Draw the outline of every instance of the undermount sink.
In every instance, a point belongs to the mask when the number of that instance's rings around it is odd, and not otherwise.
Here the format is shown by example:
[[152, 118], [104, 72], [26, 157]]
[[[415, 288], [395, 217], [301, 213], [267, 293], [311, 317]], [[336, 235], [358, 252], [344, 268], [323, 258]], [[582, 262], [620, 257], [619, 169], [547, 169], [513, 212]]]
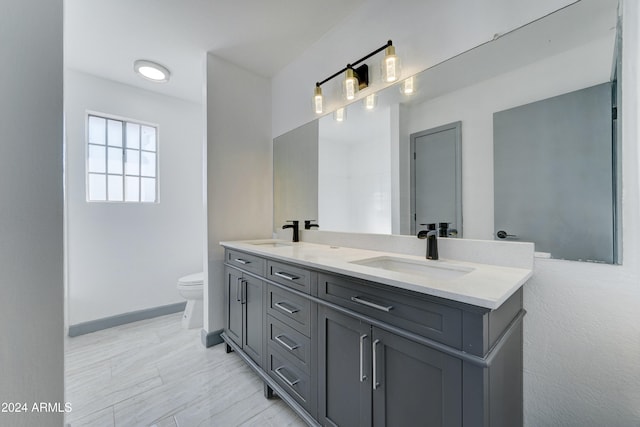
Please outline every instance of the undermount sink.
[[422, 261], [415, 260], [397, 257], [382, 256], [353, 261], [349, 263], [400, 273], [409, 274], [437, 279], [452, 279], [460, 277], [473, 271], [474, 269], [470, 267], [461, 266], [439, 261], [432, 261], [428, 260]]
[[275, 247], [282, 247], [291, 246], [291, 244], [277, 241], [264, 241], [262, 242], [251, 242], [250, 244], [258, 246]]

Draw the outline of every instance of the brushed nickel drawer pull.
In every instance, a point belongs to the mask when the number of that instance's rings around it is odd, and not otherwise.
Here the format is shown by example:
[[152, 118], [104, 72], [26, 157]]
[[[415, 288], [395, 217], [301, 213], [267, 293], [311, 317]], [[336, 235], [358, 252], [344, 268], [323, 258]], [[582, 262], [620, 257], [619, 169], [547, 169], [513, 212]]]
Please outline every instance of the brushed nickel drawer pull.
[[249, 264], [252, 262], [250, 261], [239, 258], [235, 258], [234, 261], [236, 262], [244, 265]]
[[291, 380], [284, 375], [281, 371], [286, 367], [282, 366], [276, 369], [275, 368], [275, 373], [284, 381], [290, 386], [293, 387], [300, 381], [299, 379]]
[[[278, 302], [273, 305], [276, 307], [283, 311], [284, 311], [289, 314], [294, 314], [300, 311], [299, 309], [286, 303], [287, 302]], [[294, 308], [289, 308], [292, 307]]]
[[379, 310], [386, 312], [390, 312], [393, 308], [393, 306], [392, 305], [388, 305], [384, 306], [367, 300], [362, 297], [358, 296], [351, 296], [351, 301]]
[[279, 343], [279, 344], [285, 348], [290, 351], [294, 351], [296, 349], [300, 347], [299, 345], [294, 342], [294, 344], [292, 345], [288, 343], [283, 339], [286, 339], [292, 341], [293, 341], [285, 335], [284, 334], [280, 334], [280, 335], [274, 337], [274, 340]]
[[292, 275], [288, 273], [284, 272], [275, 272], [274, 275], [285, 279], [290, 281], [294, 281], [300, 278], [300, 277]]

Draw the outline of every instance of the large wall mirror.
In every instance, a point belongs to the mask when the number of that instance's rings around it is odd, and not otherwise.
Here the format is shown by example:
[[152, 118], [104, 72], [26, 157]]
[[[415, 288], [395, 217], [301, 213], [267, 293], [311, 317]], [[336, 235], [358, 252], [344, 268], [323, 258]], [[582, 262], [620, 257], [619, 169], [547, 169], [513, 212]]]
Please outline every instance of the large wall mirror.
[[[606, 109], [612, 132], [603, 140], [611, 168], [604, 171], [603, 196], [610, 198], [603, 202], [610, 214], [593, 215], [600, 229], [608, 230], [612, 256], [601, 257], [558, 251], [523, 231], [498, 229], [496, 210], [502, 214], [509, 200], [494, 204], [498, 190], [504, 177], [496, 168], [506, 161], [499, 155], [494, 156], [494, 119], [503, 120], [506, 111], [603, 84], [610, 93], [609, 106], [614, 108], [619, 39], [617, 0], [582, 0], [428, 69], [412, 77], [415, 89], [411, 95], [402, 92], [403, 81], [376, 93], [377, 105], [368, 111], [361, 100], [347, 106], [344, 120], [338, 121], [335, 114], [329, 114], [309, 124], [308, 138], [304, 164], [312, 157], [317, 163], [317, 182], [311, 179], [301, 194], [313, 201], [296, 200], [288, 213], [279, 212], [273, 228], [280, 228], [282, 219], [316, 219], [322, 230], [370, 233], [413, 234], [426, 222], [447, 222], [455, 232], [450, 236], [479, 239], [495, 239], [499, 230], [504, 238], [537, 242], [536, 250], [550, 253], [551, 257], [614, 263], [619, 259], [617, 193], [619, 156], [616, 149], [615, 122], [611, 108]], [[537, 227], [559, 231], [567, 221], [582, 222], [585, 215], [574, 218], [553, 213], [554, 205], [550, 204], [544, 212], [532, 209], [526, 215], [539, 215]], [[420, 167], [413, 161], [424, 149], [419, 147], [429, 147], [428, 157], [437, 160]], [[579, 245], [599, 245], [601, 237], [586, 233]], [[583, 171], [557, 173], [557, 182], [567, 175], [575, 175], [566, 182], [579, 182]], [[281, 205], [283, 183], [274, 181], [275, 206]], [[572, 187], [556, 185], [551, 181], [546, 191], [572, 192]], [[317, 214], [305, 208], [304, 217], [296, 217], [295, 206], [316, 206]], [[416, 178], [425, 175], [430, 183], [416, 193]], [[286, 134], [274, 140], [274, 157], [279, 152], [278, 143], [288, 138]], [[548, 167], [540, 163], [540, 171], [556, 173], [558, 166]], [[589, 148], [574, 145], [568, 148], [578, 155]], [[282, 161], [274, 158], [274, 176], [279, 176], [278, 166]], [[567, 125], [569, 114], [557, 113]], [[512, 183], [510, 189], [530, 190]], [[588, 205], [579, 206], [584, 212], [594, 210]], [[439, 205], [442, 209], [429, 210], [430, 203]], [[418, 206], [425, 203], [422, 219]], [[295, 162], [286, 161], [287, 167], [295, 167]]]

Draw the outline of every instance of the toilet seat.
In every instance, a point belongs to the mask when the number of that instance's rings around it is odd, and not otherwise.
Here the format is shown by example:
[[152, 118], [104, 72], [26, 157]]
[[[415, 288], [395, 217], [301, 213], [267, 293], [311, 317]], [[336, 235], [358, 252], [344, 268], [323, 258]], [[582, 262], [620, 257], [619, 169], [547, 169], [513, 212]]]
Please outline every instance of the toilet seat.
[[195, 286], [202, 286], [204, 281], [204, 272], [195, 273], [182, 277], [178, 279], [178, 286], [182, 287]]

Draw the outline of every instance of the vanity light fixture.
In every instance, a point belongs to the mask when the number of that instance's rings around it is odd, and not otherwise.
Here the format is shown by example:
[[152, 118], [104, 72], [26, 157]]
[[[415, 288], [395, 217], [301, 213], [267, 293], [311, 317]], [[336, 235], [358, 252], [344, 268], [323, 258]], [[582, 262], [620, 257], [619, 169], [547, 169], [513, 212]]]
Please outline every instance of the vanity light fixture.
[[338, 122], [344, 122], [346, 119], [346, 108], [342, 107], [340, 108], [338, 108], [334, 113], [334, 120]]
[[170, 71], [165, 67], [159, 64], [152, 61], [146, 60], [136, 60], [134, 63], [134, 71], [146, 79], [155, 82], [168, 82], [170, 77]]
[[399, 65], [399, 60], [395, 53], [395, 49], [392, 44], [391, 39], [385, 45], [354, 62], [349, 64], [344, 68], [325, 79], [316, 83], [313, 101], [314, 111], [317, 115], [323, 113], [323, 98], [321, 89], [321, 85], [344, 73], [345, 77], [342, 85], [344, 97], [348, 100], [355, 99], [357, 92], [366, 88], [369, 84], [369, 74], [367, 64], [363, 64], [356, 68], [354, 67], [368, 59], [374, 55], [384, 50], [386, 55], [383, 61], [383, 78], [385, 82], [392, 82], [398, 79], [400, 74]]

